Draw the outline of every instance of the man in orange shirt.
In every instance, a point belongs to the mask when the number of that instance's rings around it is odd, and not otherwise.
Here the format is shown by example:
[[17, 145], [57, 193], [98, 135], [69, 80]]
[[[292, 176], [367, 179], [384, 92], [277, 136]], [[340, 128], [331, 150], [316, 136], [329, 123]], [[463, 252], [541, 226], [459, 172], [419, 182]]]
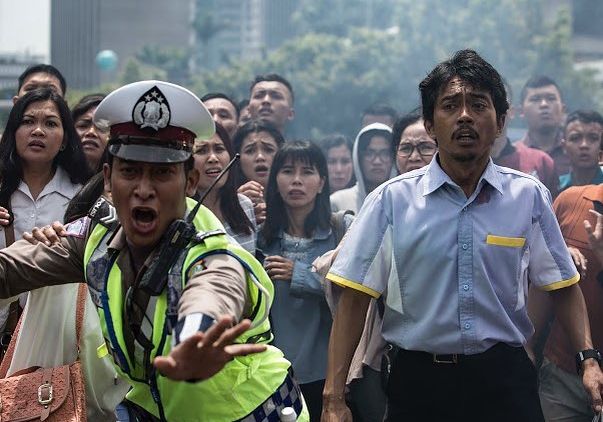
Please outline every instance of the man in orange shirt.
[[[603, 211], [603, 184], [571, 187], [561, 193], [553, 205], [563, 236], [578, 265], [583, 267], [583, 277], [578, 284], [582, 290], [590, 322], [593, 345], [596, 350], [603, 347], [603, 266], [603, 216], [596, 216], [594, 210]], [[593, 415], [587, 394], [583, 387], [581, 377], [576, 373], [575, 354], [570, 344], [568, 336], [559, 322], [554, 320], [544, 351], [545, 360], [540, 370], [539, 390], [543, 412], [546, 420], [592, 421]], [[576, 254], [576, 248], [582, 255]]]

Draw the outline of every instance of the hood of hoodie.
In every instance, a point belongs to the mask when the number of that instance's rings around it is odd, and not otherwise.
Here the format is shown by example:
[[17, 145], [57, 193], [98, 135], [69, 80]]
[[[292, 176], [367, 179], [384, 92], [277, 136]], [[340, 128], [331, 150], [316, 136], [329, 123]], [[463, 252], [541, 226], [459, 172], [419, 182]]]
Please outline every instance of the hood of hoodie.
[[[360, 142], [368, 142], [364, 135], [373, 132], [376, 134], [383, 134], [391, 139], [392, 135], [392, 129], [387, 125], [380, 123], [373, 123], [362, 128], [356, 136], [353, 146], [352, 156], [354, 172], [357, 181], [356, 185], [358, 189], [358, 199], [360, 202], [358, 210], [367, 195], [363, 172], [362, 171], [360, 163], [359, 151], [360, 147]], [[392, 166], [389, 178], [394, 178], [397, 174], [395, 164], [392, 160]]]

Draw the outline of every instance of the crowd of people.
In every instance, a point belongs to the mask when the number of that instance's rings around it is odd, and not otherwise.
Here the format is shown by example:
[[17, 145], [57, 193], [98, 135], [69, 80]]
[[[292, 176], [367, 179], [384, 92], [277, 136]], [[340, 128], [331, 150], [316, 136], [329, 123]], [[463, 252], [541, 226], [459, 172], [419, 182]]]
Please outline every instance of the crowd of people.
[[[129, 84], [111, 93], [87, 95], [70, 109], [64, 99], [67, 85], [59, 70], [50, 65], [33, 65], [22, 74], [0, 145], [0, 320], [4, 375], [10, 377], [25, 369], [82, 362], [88, 421], [198, 420], [440, 421], [590, 421], [601, 411], [603, 322], [603, 116], [595, 110], [566, 110], [560, 86], [550, 77], [538, 75], [527, 80], [516, 104], [510, 87], [493, 67], [472, 50], [463, 50], [436, 66], [420, 84], [421, 104], [404, 115], [385, 103], [369, 105], [359, 117], [359, 130], [353, 142], [338, 132], [315, 140], [290, 140], [286, 127], [296, 117], [292, 84], [279, 74], [258, 75], [250, 83], [249, 97], [240, 101], [218, 91], [198, 97], [181, 87], [156, 80]], [[172, 221], [186, 221], [197, 234], [175, 252], [178, 261], [160, 261], [172, 238]], [[75, 333], [77, 296], [82, 282], [88, 284], [81, 345]], [[506, 128], [514, 117], [524, 119], [528, 129], [522, 139], [510, 139]], [[157, 324], [165, 325], [171, 338], [162, 337]], [[154, 279], [165, 280], [159, 289], [150, 284]], [[284, 408], [292, 410], [294, 419], [286, 419]]]

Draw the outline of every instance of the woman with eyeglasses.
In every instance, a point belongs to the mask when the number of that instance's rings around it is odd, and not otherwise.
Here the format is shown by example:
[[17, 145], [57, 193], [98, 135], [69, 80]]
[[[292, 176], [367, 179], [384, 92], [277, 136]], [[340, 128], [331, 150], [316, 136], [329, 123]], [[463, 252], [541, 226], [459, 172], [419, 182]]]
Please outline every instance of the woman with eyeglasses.
[[400, 174], [421, 168], [430, 163], [438, 148], [436, 143], [426, 132], [421, 114], [417, 112], [411, 112], [397, 120], [393, 128], [393, 137], [394, 141], [397, 145], [396, 152], [396, 164]]

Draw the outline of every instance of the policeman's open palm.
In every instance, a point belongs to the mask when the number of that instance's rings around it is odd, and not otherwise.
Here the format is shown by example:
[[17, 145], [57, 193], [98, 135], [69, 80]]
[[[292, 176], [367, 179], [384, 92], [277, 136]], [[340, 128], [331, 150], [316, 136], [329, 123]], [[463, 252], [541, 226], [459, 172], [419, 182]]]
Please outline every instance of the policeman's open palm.
[[264, 262], [264, 266], [269, 276], [274, 280], [279, 280], [286, 281], [291, 280], [293, 273], [294, 266], [294, 262], [291, 260], [278, 255], [271, 256], [267, 256]]
[[153, 363], [162, 375], [175, 381], [190, 380], [201, 381], [209, 378], [216, 374], [230, 361], [235, 357], [248, 355], [265, 351], [267, 346], [259, 344], [233, 344], [238, 337], [251, 327], [250, 320], [244, 320], [232, 327], [233, 321], [231, 317], [223, 317], [205, 332], [198, 332], [182, 342], [171, 350], [168, 356], [156, 357]]

